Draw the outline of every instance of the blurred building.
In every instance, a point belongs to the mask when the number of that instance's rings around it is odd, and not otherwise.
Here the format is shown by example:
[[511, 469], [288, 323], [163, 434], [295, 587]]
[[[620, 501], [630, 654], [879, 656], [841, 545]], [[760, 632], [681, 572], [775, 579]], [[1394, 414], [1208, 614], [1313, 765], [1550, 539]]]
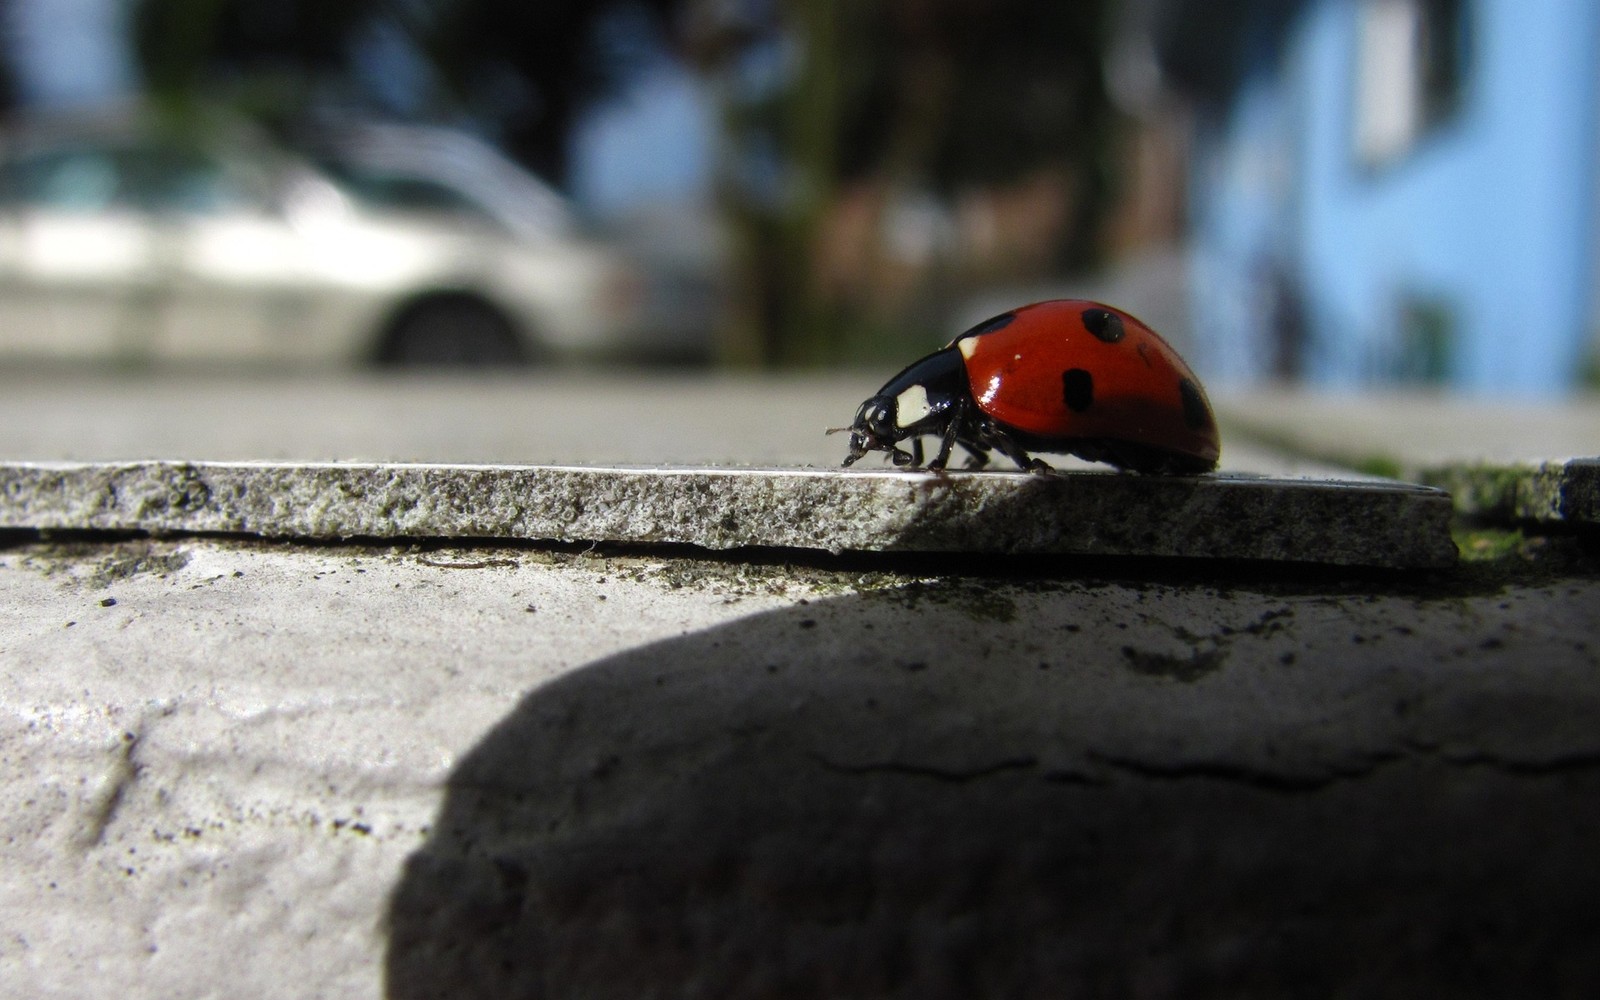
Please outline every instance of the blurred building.
[[1551, 394], [1576, 385], [1595, 356], [1600, 280], [1595, 241], [1600, 212], [1600, 115], [1600, 3], [1582, 0], [1151, 0], [1144, 25], [1166, 85], [1186, 95], [1195, 109], [1189, 199], [1198, 362], [1218, 380], [1290, 377], [1333, 386], [1419, 381], [1479, 392]]

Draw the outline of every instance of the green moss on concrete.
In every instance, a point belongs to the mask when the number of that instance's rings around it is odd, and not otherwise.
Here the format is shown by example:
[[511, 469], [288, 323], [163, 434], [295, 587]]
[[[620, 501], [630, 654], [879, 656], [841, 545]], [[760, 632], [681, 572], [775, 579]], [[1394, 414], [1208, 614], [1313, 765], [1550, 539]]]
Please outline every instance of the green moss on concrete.
[[901, 605], [909, 611], [928, 604], [940, 606], [977, 622], [999, 624], [1008, 624], [1015, 621], [1018, 614], [1016, 602], [1000, 584], [979, 579], [959, 578], [908, 581], [897, 587], [881, 587], [869, 592]]
[[1507, 522], [1519, 518], [1520, 498], [1529, 479], [1536, 471], [1534, 466], [1520, 464], [1460, 463], [1419, 470], [1417, 474], [1418, 481], [1445, 490], [1451, 494], [1457, 514], [1466, 517]]
[[1453, 532], [1461, 559], [1465, 562], [1492, 562], [1522, 557], [1527, 538], [1519, 529], [1473, 528], [1458, 527]]

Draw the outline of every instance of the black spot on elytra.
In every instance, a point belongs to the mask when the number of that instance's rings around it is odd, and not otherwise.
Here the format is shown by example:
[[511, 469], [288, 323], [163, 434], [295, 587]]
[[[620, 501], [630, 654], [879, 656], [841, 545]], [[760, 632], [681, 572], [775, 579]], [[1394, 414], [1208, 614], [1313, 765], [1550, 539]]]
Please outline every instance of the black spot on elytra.
[[956, 339], [964, 339], [968, 337], [981, 335], [1001, 329], [1009, 325], [1015, 318], [1015, 312], [1008, 312], [996, 316], [982, 322], [971, 328]]
[[1207, 426], [1210, 420], [1209, 409], [1199, 389], [1194, 382], [1187, 378], [1182, 378], [1179, 385], [1184, 421], [1190, 429], [1200, 430]]
[[1067, 406], [1075, 412], [1083, 412], [1093, 404], [1093, 377], [1086, 369], [1069, 369], [1063, 373], [1063, 398]]
[[1126, 331], [1121, 318], [1108, 310], [1100, 308], [1092, 308], [1083, 310], [1082, 321], [1091, 334], [1106, 343], [1117, 343], [1123, 339]]

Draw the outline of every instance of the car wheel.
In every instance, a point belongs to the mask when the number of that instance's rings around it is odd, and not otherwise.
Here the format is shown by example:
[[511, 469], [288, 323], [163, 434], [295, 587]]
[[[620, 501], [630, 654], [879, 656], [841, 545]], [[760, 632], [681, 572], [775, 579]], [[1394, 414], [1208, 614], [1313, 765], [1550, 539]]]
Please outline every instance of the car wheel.
[[419, 366], [485, 367], [523, 364], [528, 360], [527, 351], [513, 324], [495, 308], [475, 300], [462, 298], [424, 301], [410, 308], [396, 320], [383, 340], [378, 356], [379, 363], [398, 366]]

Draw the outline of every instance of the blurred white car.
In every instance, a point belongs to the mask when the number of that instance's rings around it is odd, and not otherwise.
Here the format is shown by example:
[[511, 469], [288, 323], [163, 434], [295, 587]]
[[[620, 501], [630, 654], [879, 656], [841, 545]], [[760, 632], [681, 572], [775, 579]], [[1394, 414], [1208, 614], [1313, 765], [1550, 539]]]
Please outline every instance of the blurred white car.
[[708, 208], [690, 202], [656, 205], [600, 227], [580, 222], [566, 199], [494, 147], [460, 130], [433, 126], [338, 120], [302, 135], [302, 142], [314, 162], [366, 204], [398, 213], [467, 214], [524, 242], [537, 243], [555, 236], [594, 238], [631, 265], [634, 283], [625, 291], [635, 308], [628, 325], [632, 353], [659, 358], [697, 359], [709, 356], [711, 333], [721, 319], [726, 299], [727, 252], [723, 232]]
[[617, 248], [585, 235], [559, 196], [512, 172], [500, 181], [500, 193], [520, 214], [487, 210], [476, 196], [444, 181], [415, 182], [408, 198], [382, 197], [383, 171], [352, 162], [337, 177], [262, 140], [258, 133], [231, 123], [173, 130], [145, 122], [136, 114], [18, 125], [0, 138], [0, 357], [98, 358], [140, 362], [166, 359], [306, 363], [511, 363], [552, 354], [647, 356], [695, 353], [689, 337], [708, 338], [710, 329], [673, 329], [672, 310], [651, 299], [652, 278], [642, 266]]

